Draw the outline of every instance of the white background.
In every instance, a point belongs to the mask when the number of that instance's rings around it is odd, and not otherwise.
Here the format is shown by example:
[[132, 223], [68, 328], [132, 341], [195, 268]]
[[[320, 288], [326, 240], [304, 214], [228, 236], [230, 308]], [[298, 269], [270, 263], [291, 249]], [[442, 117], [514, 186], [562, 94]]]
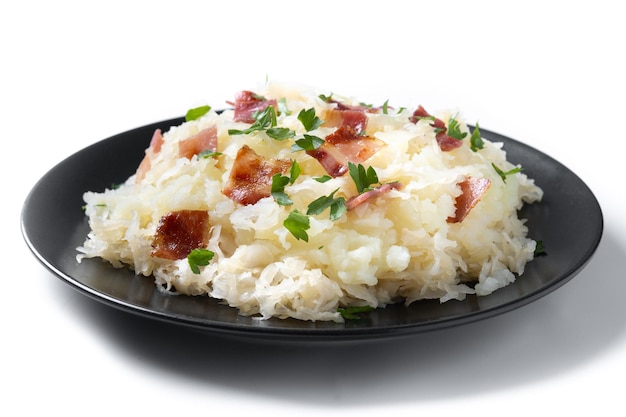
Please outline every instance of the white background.
[[[3, 263], [0, 317], [2, 321], [0, 415], [196, 415], [274, 412], [278, 415], [413, 415], [429, 411], [441, 415], [516, 415], [576, 412], [614, 415], [623, 409], [626, 363], [626, 285], [623, 261], [626, 256], [626, 222], [624, 218], [625, 84], [623, 13], [610, 1], [581, 2], [317, 1], [266, 1], [218, 2], [95, 2], [39, 1], [5, 2], [0, 7], [0, 106], [2, 153], [2, 221]], [[588, 267], [561, 289], [521, 309], [479, 323], [391, 341], [344, 346], [304, 345], [294, 346], [231, 342], [205, 334], [132, 316], [84, 297], [48, 272], [33, 258], [20, 233], [20, 211], [25, 198], [38, 179], [62, 159], [97, 141], [131, 128], [184, 114], [188, 108], [207, 103], [219, 108], [239, 90], [255, 87], [267, 78], [308, 84], [373, 102], [460, 109], [466, 121], [523, 141], [557, 159], [578, 174], [594, 192], [604, 210], [605, 228], [602, 242]]]

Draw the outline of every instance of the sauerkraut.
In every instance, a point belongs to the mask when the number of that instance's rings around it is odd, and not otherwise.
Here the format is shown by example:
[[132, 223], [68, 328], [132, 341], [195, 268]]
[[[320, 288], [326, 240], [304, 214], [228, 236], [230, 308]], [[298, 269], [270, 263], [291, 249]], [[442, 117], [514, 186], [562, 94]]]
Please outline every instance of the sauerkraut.
[[[84, 193], [85, 211], [91, 230], [77, 256], [78, 261], [96, 257], [154, 279], [156, 287], [167, 293], [215, 297], [244, 314], [266, 319], [270, 317], [344, 321], [339, 309], [354, 306], [382, 307], [399, 302], [409, 304], [421, 299], [462, 300], [469, 294], [485, 296], [516, 280], [533, 257], [536, 246], [518, 212], [523, 204], [540, 201], [543, 192], [517, 167], [507, 161], [504, 147], [473, 134], [458, 114], [446, 112], [425, 116], [410, 108], [362, 105], [358, 100], [305, 86], [268, 82], [257, 88], [247, 99], [266, 104], [258, 109], [273, 107], [270, 113], [259, 110], [250, 114], [251, 120], [243, 121], [236, 105], [223, 111], [209, 110], [200, 117], [170, 128], [148, 150], [139, 170], [118, 188]], [[213, 255], [208, 264], [193, 268], [186, 256], [172, 260], [155, 256], [155, 235], [164, 215], [183, 210], [208, 212], [207, 237], [202, 248]], [[298, 170], [281, 171], [272, 183], [284, 176], [283, 187], [272, 187], [273, 193], [262, 195], [256, 202], [243, 204], [224, 193], [240, 150], [246, 146], [262, 159], [287, 161]], [[351, 170], [330, 171], [313, 149], [347, 123], [359, 138], [372, 139], [377, 145], [373, 153], [355, 163], [340, 154], [334, 161], [345, 168], [346, 159], [355, 171], [375, 173], [374, 182], [360, 190]], [[482, 179], [489, 187], [473, 199], [461, 221], [453, 221], [463, 198], [463, 182], [470, 178]], [[215, 132], [208, 154], [198, 148], [183, 156], [181, 143], [210, 128]], [[302, 230], [306, 240], [285, 225], [295, 213], [308, 224]], [[338, 111], [362, 112], [359, 126], [336, 115]], [[328, 209], [308, 215], [312, 201], [326, 197]], [[440, 139], [442, 132], [460, 143], [451, 149], [443, 149]], [[386, 185], [396, 184], [356, 203], [350, 199]], [[302, 115], [306, 112], [320, 123], [310, 123]], [[262, 114], [271, 116], [269, 124], [259, 122]]]

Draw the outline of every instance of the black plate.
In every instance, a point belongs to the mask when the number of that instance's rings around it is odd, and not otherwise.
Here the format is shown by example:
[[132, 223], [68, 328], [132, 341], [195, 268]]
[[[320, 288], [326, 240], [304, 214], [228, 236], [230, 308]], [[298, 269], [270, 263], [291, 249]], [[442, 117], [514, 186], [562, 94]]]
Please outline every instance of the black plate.
[[553, 291], [574, 277], [587, 263], [597, 248], [603, 232], [603, 218], [599, 204], [589, 188], [571, 171], [550, 157], [524, 144], [481, 128], [482, 135], [491, 141], [503, 142], [510, 162], [521, 164], [529, 177], [534, 178], [545, 194], [542, 202], [525, 207], [520, 215], [527, 219], [531, 238], [543, 241], [547, 255], [537, 258], [527, 265], [526, 272], [512, 284], [486, 297], [469, 296], [463, 301], [452, 301], [442, 304], [435, 300], [418, 301], [408, 307], [395, 305], [369, 313], [361, 319], [341, 324], [330, 322], [308, 322], [291, 319], [259, 320], [239, 315], [238, 311], [206, 296], [197, 297], [164, 295], [155, 288], [152, 278], [135, 275], [127, 269], [116, 269], [100, 259], [88, 259], [79, 264], [76, 260], [76, 247], [82, 245], [89, 230], [86, 218], [82, 210], [82, 194], [86, 191], [98, 191], [124, 181], [136, 170], [155, 128], [167, 129], [183, 122], [181, 117], [131, 130], [94, 144], [70, 156], [48, 172], [35, 186], [25, 201], [22, 212], [22, 233], [32, 252], [48, 269], [74, 288], [100, 301], [133, 313], [223, 334], [251, 337], [308, 340], [345, 340], [368, 339], [403, 335], [459, 325], [494, 316], [525, 305]]

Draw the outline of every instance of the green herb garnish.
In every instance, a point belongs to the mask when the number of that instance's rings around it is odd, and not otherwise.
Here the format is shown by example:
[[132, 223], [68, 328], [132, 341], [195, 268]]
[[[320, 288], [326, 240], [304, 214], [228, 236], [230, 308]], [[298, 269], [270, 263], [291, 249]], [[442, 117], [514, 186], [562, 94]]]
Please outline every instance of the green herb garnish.
[[460, 123], [455, 119], [457, 118], [451, 118], [448, 123], [447, 134], [450, 137], [454, 139], [460, 140], [464, 139], [467, 135], [467, 133], [460, 130]]
[[190, 109], [187, 112], [185, 118], [186, 121], [190, 121], [198, 119], [206, 114], [211, 110], [211, 106], [207, 105], [203, 105], [205, 106], [202, 106]]
[[332, 179], [333, 178], [329, 175], [323, 175], [325, 176], [317, 177], [312, 178], [316, 181], [320, 183], [324, 183]]
[[333, 93], [331, 92], [329, 96], [322, 94], [321, 93], [318, 97], [325, 102], [329, 102], [333, 99], [332, 98]]
[[534, 251], [534, 256], [542, 256], [547, 255], [547, 252], [545, 250], [544, 244], [542, 240], [537, 240], [536, 243], [536, 247]]
[[324, 140], [316, 136], [304, 134], [303, 138], [296, 140], [294, 145], [292, 145], [292, 151], [296, 152], [303, 150], [308, 151], [317, 149], [324, 144]]
[[356, 165], [350, 162], [348, 164], [349, 172], [356, 186], [358, 193], [362, 193], [365, 191], [369, 190], [371, 185], [379, 183], [378, 177], [373, 167], [368, 167], [367, 169], [361, 164]]
[[215, 151], [208, 149], [210, 150], [207, 150], [200, 152], [197, 156], [198, 159], [205, 159], [211, 157], [219, 156], [223, 154], [222, 153]]
[[480, 149], [483, 149], [484, 145], [484, 142], [480, 134], [478, 121], [477, 122], [470, 138], [470, 146], [471, 150], [475, 152]]
[[383, 103], [382, 110], [383, 114], [388, 114], [388, 108], [389, 110], [388, 104], [389, 100], [387, 100]]
[[359, 314], [370, 312], [374, 310], [374, 308], [370, 306], [352, 306], [348, 307], [339, 307], [337, 310], [345, 320], [357, 320], [361, 318]]
[[334, 221], [340, 218], [347, 210], [344, 197], [333, 197], [338, 190], [339, 189], [335, 189], [330, 195], [320, 197], [312, 202], [308, 206], [307, 215], [317, 215], [323, 212], [328, 208], [330, 208], [330, 219]]
[[507, 175], [508, 176], [522, 171], [521, 167], [516, 167], [506, 172], [497, 167], [493, 162], [492, 166], [494, 169], [499, 175], [506, 184]]
[[310, 221], [308, 216], [301, 213], [294, 209], [288, 216], [283, 223], [286, 229], [291, 232], [294, 237], [299, 240], [303, 240], [308, 243], [308, 235], [306, 231], [310, 228]]
[[301, 172], [301, 169], [299, 165], [296, 160], [293, 160], [293, 162], [290, 171], [290, 184], [293, 185], [299, 176]]
[[315, 108], [310, 108], [306, 110], [302, 109], [298, 115], [298, 119], [302, 124], [307, 132], [318, 128], [323, 124], [323, 120], [317, 117], [315, 113]]
[[266, 130], [266, 134], [271, 138], [280, 141], [295, 137], [295, 131], [288, 128], [280, 127], [274, 127]]
[[204, 266], [208, 265], [214, 256], [213, 252], [209, 250], [201, 248], [198, 248], [193, 250], [188, 254], [187, 258], [189, 265], [191, 269], [194, 274], [199, 274], [200, 272], [199, 266]]
[[276, 112], [273, 106], [268, 106], [261, 112], [255, 113], [253, 117], [255, 121], [249, 128], [244, 130], [230, 129], [228, 130], [228, 134], [231, 135], [249, 134], [256, 131], [265, 130], [269, 128], [275, 127], [277, 124], [276, 116]]
[[293, 204], [293, 202], [284, 191], [285, 186], [290, 182], [290, 178], [282, 175], [279, 173], [272, 176], [271, 194], [279, 205], [287, 206]]

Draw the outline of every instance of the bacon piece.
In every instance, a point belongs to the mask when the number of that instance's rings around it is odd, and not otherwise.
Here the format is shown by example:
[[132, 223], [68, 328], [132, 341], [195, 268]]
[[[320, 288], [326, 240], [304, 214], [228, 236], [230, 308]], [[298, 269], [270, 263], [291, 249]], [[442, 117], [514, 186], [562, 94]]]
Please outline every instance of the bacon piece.
[[150, 256], [172, 260], [183, 259], [193, 250], [197, 248], [203, 248], [207, 246], [209, 235], [209, 216], [207, 211], [201, 210], [180, 210], [170, 212], [161, 217], [152, 243], [153, 250]]
[[325, 143], [320, 148], [312, 150], [307, 150], [306, 153], [318, 160], [318, 161], [329, 175], [335, 178], [342, 176], [348, 171], [348, 162], [345, 156], [335, 147]]
[[266, 159], [260, 156], [252, 149], [245, 144], [237, 153], [228, 181], [224, 188], [223, 193], [232, 200], [244, 205], [256, 204], [260, 199], [271, 196], [271, 188], [272, 178], [275, 174], [287, 172], [292, 163], [290, 160], [274, 159]]
[[436, 134], [436, 139], [441, 150], [445, 152], [450, 151], [459, 147], [463, 145], [463, 141], [455, 139], [449, 136], [444, 132], [440, 132]]
[[179, 157], [183, 157], [191, 159], [196, 155], [206, 150], [217, 151], [217, 130], [216, 125], [202, 130], [188, 138], [180, 141], [179, 144]]
[[151, 139], [149, 147], [145, 151], [145, 155], [137, 169], [136, 174], [136, 183], [141, 182], [145, 177], [146, 173], [150, 170], [151, 166], [151, 161], [160, 151], [163, 143], [163, 139], [162, 134], [160, 129], [156, 129]]
[[464, 143], [460, 140], [455, 139], [447, 135], [447, 128], [444, 122], [440, 119], [434, 117], [427, 112], [422, 105], [419, 105], [417, 109], [414, 111], [413, 115], [410, 119], [411, 123], [415, 123], [422, 118], [432, 118], [431, 126], [439, 130], [436, 134], [436, 139], [439, 146], [442, 151], [450, 151], [459, 147]]
[[349, 105], [333, 99], [326, 100], [326, 102], [336, 104], [336, 109], [341, 110], [355, 110], [363, 112], [372, 113], [377, 113], [382, 109], [379, 107], [375, 107], [364, 105]]
[[341, 126], [334, 132], [326, 137], [324, 143], [319, 149], [307, 151], [308, 154], [318, 160], [330, 176], [336, 177], [344, 175], [348, 170], [348, 161], [357, 164], [368, 159], [384, 146], [384, 142], [371, 136], [364, 135], [360, 135], [352, 128], [348, 126]]
[[324, 124], [325, 127], [339, 127], [343, 126], [352, 128], [356, 132], [360, 134], [366, 130], [368, 119], [363, 110], [348, 110], [330, 109], [326, 114]]
[[384, 142], [372, 136], [362, 135], [358, 134], [354, 129], [346, 126], [342, 126], [333, 133], [325, 137], [325, 143], [332, 145], [339, 149], [342, 154], [351, 162], [356, 163], [360, 163], [368, 159], [384, 146]]
[[388, 183], [381, 185], [381, 186], [357, 195], [352, 197], [346, 201], [346, 206], [347, 210], [351, 210], [371, 199], [378, 197], [394, 189], [399, 190], [403, 187], [402, 183], [397, 181]]
[[459, 183], [461, 190], [461, 194], [456, 198], [455, 205], [456, 209], [455, 216], [447, 219], [447, 223], [459, 223], [468, 215], [472, 208], [476, 206], [490, 186], [491, 182], [488, 178], [469, 177]]
[[235, 103], [228, 102], [234, 106], [234, 116], [233, 121], [238, 122], [253, 123], [255, 122], [254, 115], [257, 112], [263, 112], [267, 107], [271, 105], [277, 108], [277, 101], [273, 99], [268, 100], [250, 91], [245, 90], [238, 93], [235, 99]]

